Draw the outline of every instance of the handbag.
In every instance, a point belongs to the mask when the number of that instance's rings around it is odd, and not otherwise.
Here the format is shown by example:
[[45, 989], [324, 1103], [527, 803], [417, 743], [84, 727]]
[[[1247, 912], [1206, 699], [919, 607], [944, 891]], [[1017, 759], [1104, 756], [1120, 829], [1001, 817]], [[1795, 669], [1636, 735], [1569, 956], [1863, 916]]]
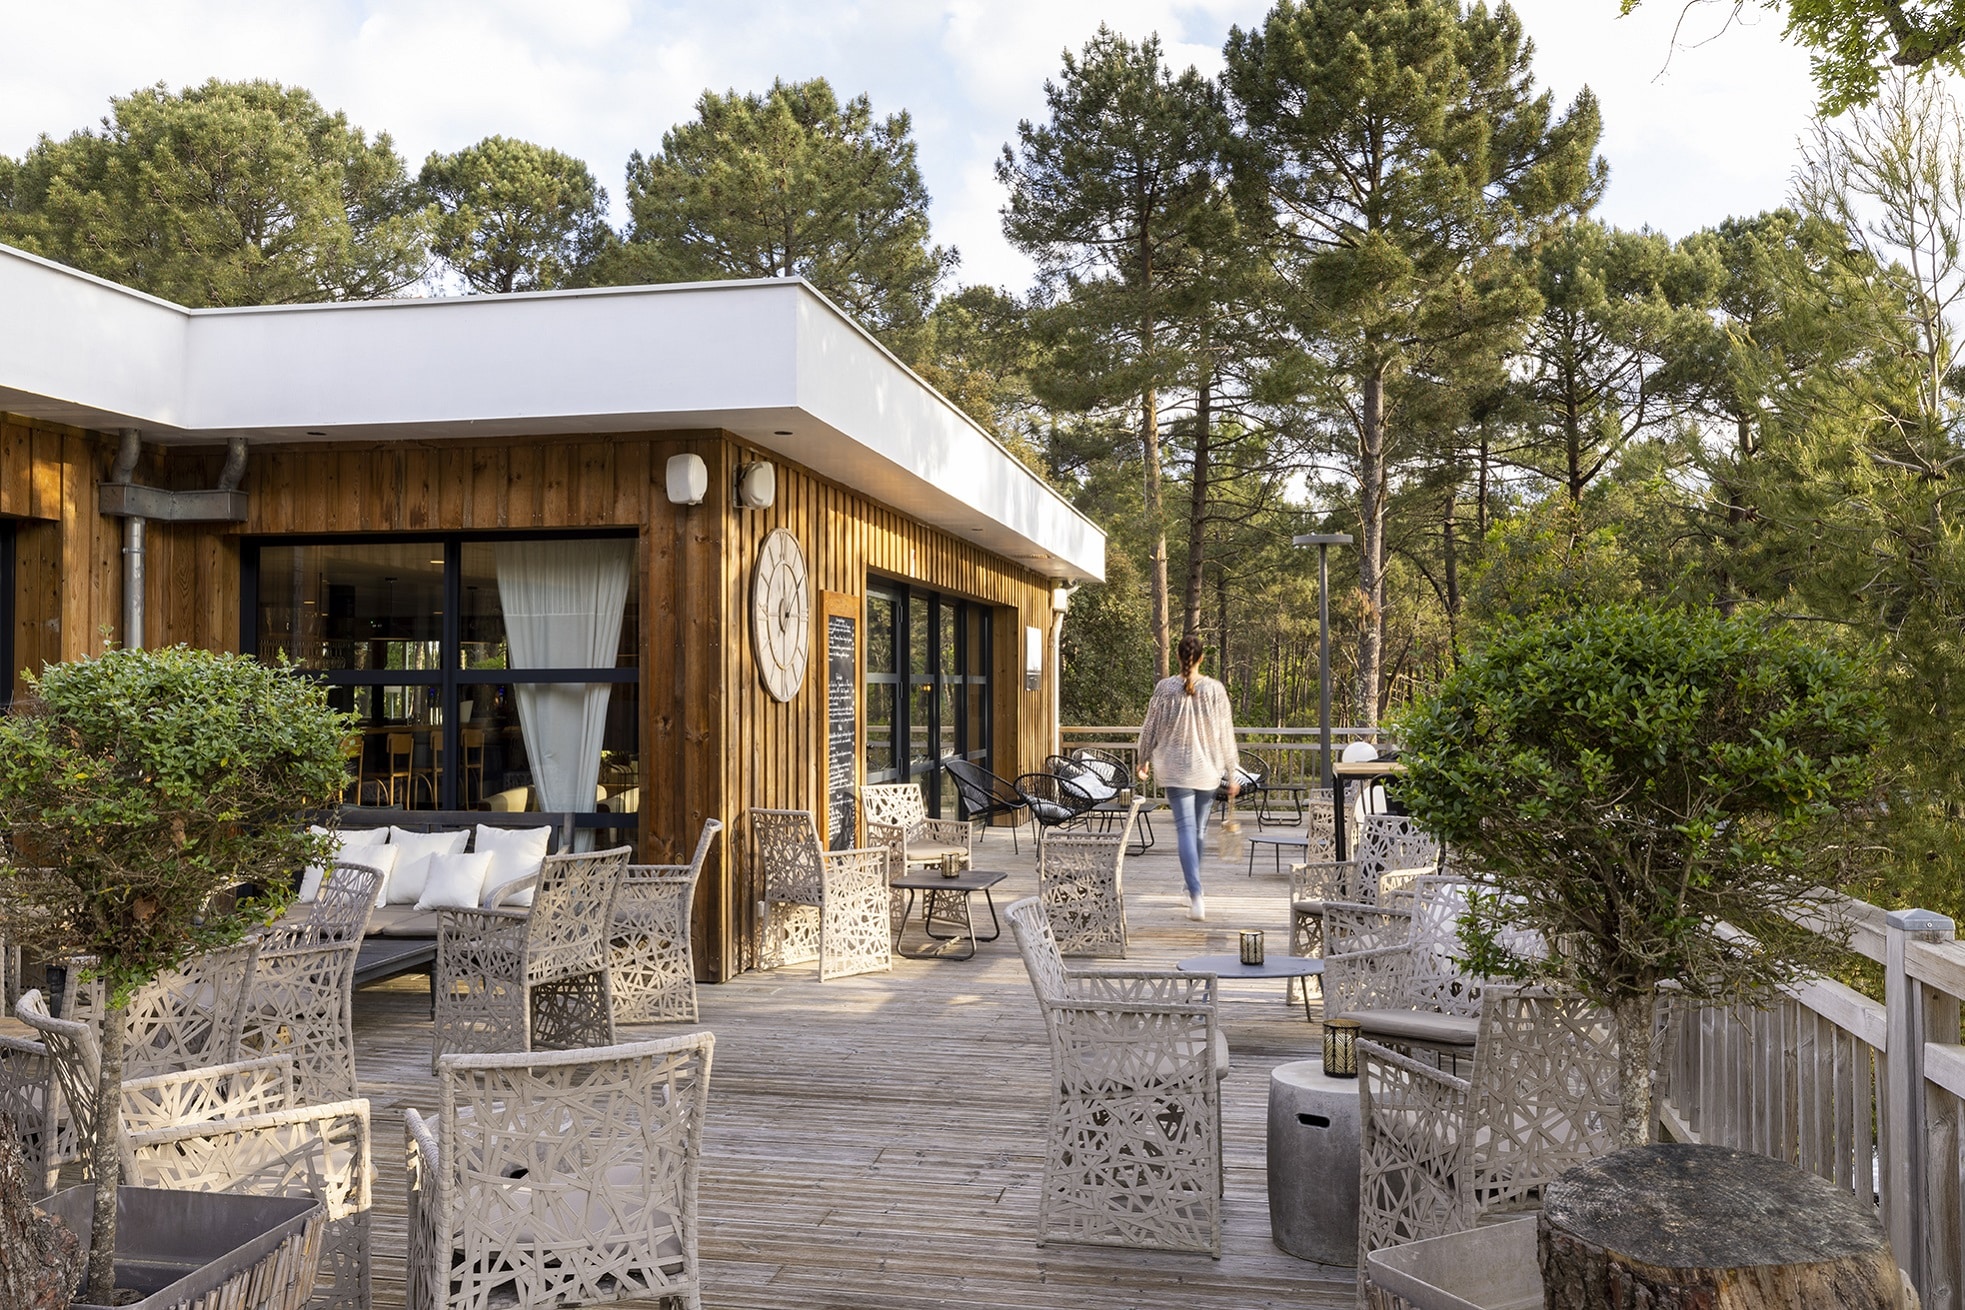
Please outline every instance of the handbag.
[[1231, 797], [1227, 801], [1224, 816], [1215, 836], [1214, 853], [1216, 858], [1229, 861], [1242, 859], [1246, 852], [1245, 838], [1235, 812], [1235, 798]]

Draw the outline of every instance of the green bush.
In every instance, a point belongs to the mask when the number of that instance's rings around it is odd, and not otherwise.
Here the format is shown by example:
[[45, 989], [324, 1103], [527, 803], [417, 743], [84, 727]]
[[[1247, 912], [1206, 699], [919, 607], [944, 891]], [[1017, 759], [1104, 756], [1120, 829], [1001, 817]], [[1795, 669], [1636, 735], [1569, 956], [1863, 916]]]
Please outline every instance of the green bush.
[[[1626, 1052], [1625, 1141], [1642, 1141], [1650, 1100], [1643, 1058], [1657, 986], [1670, 979], [1698, 998], [1748, 999], [1824, 964], [1833, 946], [1787, 917], [1812, 900], [1832, 857], [1820, 836], [1842, 811], [1870, 796], [1870, 744], [1882, 726], [1876, 699], [1855, 665], [1786, 631], [1701, 611], [1608, 604], [1502, 626], [1400, 726], [1408, 772], [1402, 794], [1416, 817], [1480, 870], [1492, 891], [1476, 896], [1462, 932], [1471, 968], [1488, 976], [1559, 978], [1617, 1012]], [[1501, 943], [1503, 927], [1530, 927], [1560, 948], [1547, 960], [1516, 956]], [[1746, 944], [1717, 930], [1723, 920], [1754, 935]]]

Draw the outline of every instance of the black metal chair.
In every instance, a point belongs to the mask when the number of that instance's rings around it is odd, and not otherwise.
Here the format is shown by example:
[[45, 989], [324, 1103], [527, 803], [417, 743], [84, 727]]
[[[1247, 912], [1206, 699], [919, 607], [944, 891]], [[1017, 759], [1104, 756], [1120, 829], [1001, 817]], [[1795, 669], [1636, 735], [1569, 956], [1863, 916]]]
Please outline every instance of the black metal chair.
[[1110, 778], [1104, 770], [1084, 761], [1065, 756], [1053, 755], [1045, 759], [1045, 771], [1069, 782], [1091, 797], [1096, 805], [1116, 799], [1120, 791], [1128, 785], [1123, 778]]
[[1023, 774], [1012, 784], [1025, 801], [1032, 819], [1043, 829], [1085, 825], [1087, 813], [1097, 804], [1095, 798], [1073, 782], [1051, 772]]
[[1114, 753], [1097, 748], [1081, 747], [1072, 750], [1069, 755], [1072, 760], [1083, 765], [1104, 782], [1120, 790], [1131, 788], [1134, 784], [1130, 765], [1126, 760]]
[[[1246, 751], [1239, 751], [1241, 800], [1246, 805], [1256, 803], [1257, 794], [1262, 790], [1271, 772], [1270, 764], [1260, 756]], [[1215, 800], [1219, 804], [1224, 804], [1229, 800], [1225, 783], [1217, 789]]]
[[1018, 831], [1029, 810], [1029, 802], [1014, 784], [966, 760], [951, 757], [941, 762], [955, 786], [964, 817], [980, 826], [982, 833], [986, 834], [994, 817], [1003, 814], [1012, 815], [1013, 852], [1019, 852]]

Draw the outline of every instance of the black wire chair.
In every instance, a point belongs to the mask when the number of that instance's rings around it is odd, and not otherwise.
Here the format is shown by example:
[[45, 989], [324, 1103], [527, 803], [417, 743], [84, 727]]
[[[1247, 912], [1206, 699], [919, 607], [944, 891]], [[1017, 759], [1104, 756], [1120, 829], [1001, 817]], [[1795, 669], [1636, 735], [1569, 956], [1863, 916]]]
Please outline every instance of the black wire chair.
[[1042, 828], [1049, 829], [1085, 824], [1087, 814], [1097, 803], [1093, 796], [1071, 781], [1049, 772], [1022, 774], [1012, 784], [1026, 802], [1032, 818]]
[[1104, 771], [1086, 762], [1069, 757], [1055, 755], [1045, 758], [1045, 771], [1071, 783], [1092, 798], [1096, 805], [1115, 799], [1120, 791], [1127, 785], [1122, 778], [1109, 778]]
[[1013, 852], [1019, 852], [1018, 831], [1029, 808], [1028, 802], [1014, 784], [966, 760], [952, 757], [941, 762], [955, 786], [965, 819], [980, 825], [983, 834], [989, 830], [991, 820], [997, 815], [1008, 814], [1013, 816], [1012, 826]]
[[[1262, 757], [1242, 750], [1239, 754], [1239, 781], [1243, 805], [1256, 804], [1256, 794], [1262, 790], [1271, 772], [1270, 763]], [[1225, 782], [1217, 790], [1215, 802], [1225, 804], [1229, 798]]]
[[1070, 754], [1071, 759], [1083, 765], [1104, 782], [1119, 791], [1133, 786], [1131, 767], [1126, 760], [1115, 754], [1098, 748], [1082, 747], [1073, 750]]

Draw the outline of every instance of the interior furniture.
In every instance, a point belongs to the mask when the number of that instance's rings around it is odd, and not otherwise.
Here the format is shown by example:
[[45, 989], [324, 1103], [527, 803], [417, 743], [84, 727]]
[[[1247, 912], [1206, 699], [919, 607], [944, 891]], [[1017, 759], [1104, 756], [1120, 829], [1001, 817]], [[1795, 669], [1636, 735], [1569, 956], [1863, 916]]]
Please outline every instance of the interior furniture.
[[978, 838], [988, 832], [996, 815], [1009, 815], [1014, 852], [1019, 852], [1018, 832], [1028, 814], [1028, 803], [1010, 782], [964, 759], [950, 757], [941, 762], [955, 787], [966, 819], [978, 828]]
[[354, 976], [366, 922], [383, 875], [375, 868], [346, 862], [333, 865], [312, 903], [297, 908], [309, 913], [280, 921], [260, 935], [243, 1011], [242, 1048], [261, 1054], [282, 1053], [292, 1056], [301, 1100], [308, 1102], [336, 1101], [358, 1096], [352, 1018]]
[[889, 897], [889, 847], [879, 846], [825, 852], [810, 811], [752, 809], [747, 813], [765, 904], [760, 965], [767, 968], [818, 959], [820, 980], [891, 968], [891, 950], [896, 908]]
[[446, 1053], [528, 1051], [538, 1048], [612, 1045], [614, 1031], [611, 971], [612, 915], [631, 849], [625, 846], [604, 851], [548, 855], [542, 863], [530, 908], [445, 908], [440, 913], [433, 984], [433, 1064]]
[[461, 763], [459, 802], [467, 809], [479, 804], [483, 795], [483, 778], [485, 754], [485, 731], [480, 728], [461, 727], [459, 731]]
[[964, 868], [971, 862], [975, 825], [969, 821], [934, 818], [927, 815], [924, 793], [916, 783], [862, 785], [858, 792], [867, 845], [885, 847], [895, 854], [889, 875], [898, 876], [911, 866], [940, 865], [945, 856], [954, 856]]
[[690, 862], [682, 865], [627, 865], [615, 907], [612, 949], [612, 992], [616, 1023], [638, 1023], [698, 1019], [698, 1010], [691, 936], [691, 911], [695, 888], [715, 840], [724, 829], [721, 820], [706, 819]]
[[696, 1196], [714, 1036], [701, 1032], [656, 1040], [555, 1054], [449, 1055], [439, 1060], [436, 1114], [405, 1110], [409, 1203], [408, 1310], [485, 1310], [494, 1305], [575, 1306], [644, 1299], [699, 1310], [702, 1304]]
[[1039, 897], [1063, 955], [1124, 957], [1128, 943], [1122, 878], [1132, 820], [1131, 813], [1119, 831], [1099, 833], [1051, 831], [1041, 834], [1037, 866]]
[[389, 731], [383, 734], [384, 757], [381, 781], [387, 804], [408, 809], [414, 806], [414, 762], [415, 736], [411, 731]]
[[[965, 870], [951, 878], [933, 870], [912, 872], [890, 881], [890, 889], [904, 891], [906, 898], [895, 929], [895, 948], [897, 952], [918, 892], [922, 908], [921, 918], [924, 934], [935, 942], [945, 944], [968, 938], [968, 953], [955, 956], [933, 948], [916, 953], [914, 958], [948, 958], [962, 960], [974, 958], [980, 941], [996, 941], [1001, 933], [991, 890], [1008, 876], [1004, 872]], [[977, 936], [971, 896], [978, 891], [984, 895], [993, 931], [987, 936]], [[937, 922], [956, 930], [952, 933], [936, 933]]]
[[1574, 993], [1549, 989], [1496, 985], [1483, 992], [1471, 1078], [1461, 1078], [1370, 1040], [1358, 1041], [1361, 1145], [1358, 1266], [1371, 1251], [1521, 1215], [1538, 1207], [1542, 1188], [1570, 1167], [1614, 1150], [1619, 1114], [1616, 1028], [1610, 1013]]
[[1055, 1241], [1204, 1252], [1220, 1257], [1222, 1183], [1219, 1078], [1227, 1071], [1226, 1048], [1217, 1025], [1212, 976], [1163, 970], [1067, 971], [1039, 900], [1027, 897], [1006, 912], [1035, 993], [1050, 1046], [1052, 1104], [1047, 1131], [1044, 1179], [1038, 1219], [1040, 1245]]

